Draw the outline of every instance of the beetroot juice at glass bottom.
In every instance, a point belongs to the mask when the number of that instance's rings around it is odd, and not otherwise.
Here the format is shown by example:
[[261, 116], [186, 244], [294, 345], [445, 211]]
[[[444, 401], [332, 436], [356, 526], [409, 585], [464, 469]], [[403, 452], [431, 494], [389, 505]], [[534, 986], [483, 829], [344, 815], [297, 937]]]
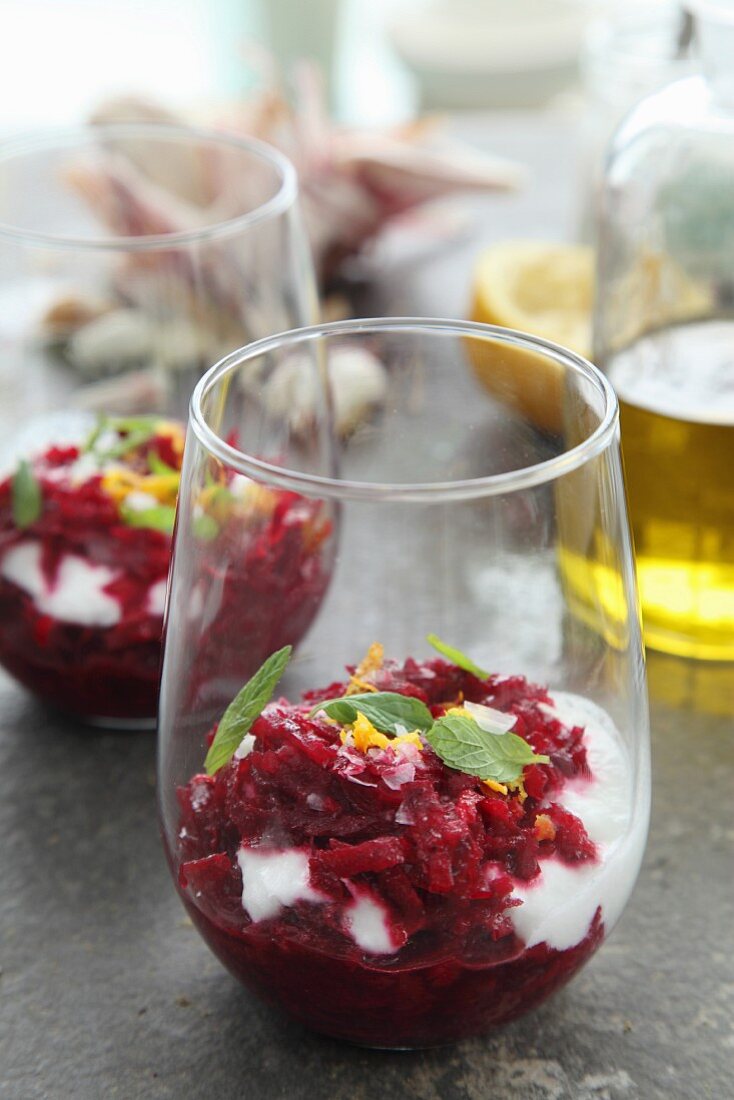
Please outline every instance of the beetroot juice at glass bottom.
[[[472, 1035], [520, 1015], [566, 983], [593, 953], [620, 914], [634, 883], [644, 844], [644, 826], [632, 828], [632, 784], [624, 746], [608, 715], [581, 697], [545, 691], [520, 677], [478, 677], [444, 660], [387, 662], [380, 657], [351, 671], [351, 679], [308, 694], [300, 705], [279, 700], [266, 706], [230, 760], [212, 774], [197, 774], [179, 791], [180, 823], [177, 851], [171, 853], [185, 905], [213, 951], [239, 979], [303, 1023], [333, 1036], [378, 1047], [428, 1046]], [[513, 782], [486, 781], [446, 764], [433, 746], [434, 736], [399, 726], [386, 736], [358, 709], [371, 699], [367, 692], [397, 694], [425, 705], [432, 719], [498, 717], [545, 762], [526, 765]], [[356, 714], [329, 708], [326, 703], [352, 692]]]

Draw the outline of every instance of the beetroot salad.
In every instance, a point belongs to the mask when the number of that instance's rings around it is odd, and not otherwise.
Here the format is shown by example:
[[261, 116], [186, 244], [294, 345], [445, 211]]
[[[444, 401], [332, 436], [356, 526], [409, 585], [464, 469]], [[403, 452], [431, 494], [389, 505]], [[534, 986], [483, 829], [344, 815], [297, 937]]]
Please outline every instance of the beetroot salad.
[[288, 644], [295, 645], [305, 634], [321, 605], [331, 577], [335, 548], [335, 524], [326, 504], [288, 490], [272, 489], [243, 475], [220, 469], [220, 476], [200, 491], [192, 519], [197, 554], [181, 555], [192, 570], [183, 583], [186, 611], [196, 639], [185, 659], [190, 663], [185, 674], [190, 707], [197, 707], [212, 696], [221, 701], [221, 684], [230, 684], [224, 698], [255, 671], [268, 654]]
[[[162, 626], [176, 502], [180, 484], [185, 429], [181, 425], [154, 417], [102, 418], [86, 441], [74, 446], [56, 446], [19, 463], [10, 476], [0, 482], [0, 661], [21, 683], [49, 703], [89, 719], [113, 724], [151, 722], [156, 715]], [[229, 554], [228, 582], [233, 592], [218, 616], [258, 614], [262, 620], [268, 608], [281, 628], [274, 633], [279, 645], [297, 642], [312, 617], [312, 591], [302, 594], [294, 582], [288, 603], [272, 614], [272, 601], [278, 601], [286, 562], [290, 581], [313, 555], [311, 528], [297, 510], [295, 495], [268, 490], [221, 468], [208, 475], [208, 483], [196, 503], [192, 535], [212, 561], [221, 563], [223, 554]], [[310, 605], [307, 615], [301, 611], [304, 600]]]
[[[601, 769], [624, 760], [602, 712], [577, 696], [555, 697], [520, 676], [493, 676], [431, 635], [442, 658], [388, 661], [376, 644], [346, 680], [306, 694], [302, 702], [269, 701], [289, 658], [287, 647], [271, 657], [239, 694], [210, 734], [205, 769], [179, 790], [180, 826], [174, 860], [183, 901], [210, 946], [236, 977], [302, 1022], [334, 1036], [379, 1047], [426, 1046], [467, 1036], [520, 1015], [565, 983], [593, 953], [626, 900], [608, 884], [621, 841], [604, 828], [605, 781], [589, 764], [595, 736]], [[600, 841], [594, 841], [577, 811], [587, 807]], [[587, 725], [564, 720], [577, 698]], [[629, 892], [636, 873], [634, 852], [624, 867]], [[629, 807], [615, 801], [618, 823]], [[616, 779], [620, 790], [626, 799], [626, 779]]]

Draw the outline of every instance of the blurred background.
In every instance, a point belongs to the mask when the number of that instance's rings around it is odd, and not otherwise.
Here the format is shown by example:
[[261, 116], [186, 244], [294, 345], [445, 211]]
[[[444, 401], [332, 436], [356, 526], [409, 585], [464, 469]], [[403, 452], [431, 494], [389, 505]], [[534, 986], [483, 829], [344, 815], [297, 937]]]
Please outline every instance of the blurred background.
[[[451, 112], [451, 122], [435, 125], [430, 141], [448, 130], [476, 147], [527, 162], [525, 118], [545, 118], [548, 125], [534, 129], [530, 207], [545, 219], [545, 234], [587, 238], [590, 233], [594, 190], [608, 137], [629, 106], [648, 91], [696, 67], [689, 22], [681, 5], [670, 0], [308, 0], [4, 0], [0, 61], [0, 137], [35, 128], [83, 122], [112, 106], [114, 119], [127, 119], [130, 110], [119, 105], [134, 96], [138, 118], [140, 106], [170, 111], [185, 119], [243, 132], [252, 131], [282, 147], [303, 167], [268, 119], [252, 124], [252, 104], [261, 112], [264, 96], [285, 101], [308, 123], [314, 114], [314, 80], [322, 80], [317, 97], [334, 126], [369, 128], [378, 135], [427, 114]], [[566, 208], [558, 219], [545, 217], [531, 188], [539, 166], [555, 176], [554, 133], [562, 132], [556, 156], [564, 159]], [[504, 236], [522, 226], [524, 236], [535, 233], [521, 197], [520, 205], [504, 202], [498, 209], [511, 217]], [[457, 236], [467, 216], [433, 224], [432, 237]], [[306, 76], [299, 65], [305, 58], [313, 64]], [[476, 181], [464, 190], [481, 191]]]
[[[327, 319], [352, 313], [403, 312], [460, 316], [527, 329], [591, 355], [592, 255], [587, 253], [493, 256], [489, 272], [477, 268], [482, 248], [517, 238], [584, 245], [592, 243], [604, 154], [618, 121], [648, 92], [699, 68], [693, 25], [682, 4], [669, 0], [76, 0], [3, 0], [3, 34], [0, 40], [0, 136], [86, 122], [173, 121], [258, 137], [285, 151], [298, 169], [304, 217]], [[531, 283], [543, 291], [526, 312], [520, 300]], [[512, 272], [522, 269], [523, 295], [516, 293]], [[188, 209], [189, 225], [200, 215]]]
[[158, 98], [180, 109], [212, 110], [230, 98], [244, 96], [261, 82], [267, 54], [287, 72], [300, 56], [318, 60], [328, 81], [330, 102], [336, 119], [350, 124], [385, 124], [407, 119], [420, 107], [477, 109], [542, 107], [572, 110], [588, 99], [620, 104], [644, 83], [669, 77], [669, 68], [686, 52], [679, 5], [662, 0], [308, 0], [8, 0], [4, 0], [0, 64], [0, 126], [6, 131], [37, 125], [68, 123], [84, 117], [103, 98], [130, 92]]
[[[103, 118], [128, 121], [151, 111], [266, 138], [289, 153], [303, 177], [325, 154], [325, 119], [338, 134], [351, 127], [374, 138], [372, 152], [380, 169], [386, 156], [411, 174], [409, 202], [395, 202], [381, 203], [376, 228], [399, 227], [397, 236], [370, 231], [357, 249], [347, 246], [351, 266], [356, 251], [382, 264], [432, 242], [460, 239], [478, 225], [486, 242], [515, 235], [587, 240], [591, 235], [595, 190], [608, 137], [629, 106], [648, 91], [697, 67], [689, 22], [680, 4], [667, 0], [308, 0], [4, 0], [0, 60], [0, 135]], [[433, 149], [446, 135], [526, 169], [522, 187], [517, 174], [509, 196], [505, 171], [460, 157], [454, 164], [458, 179], [436, 181], [436, 167], [420, 161], [415, 150]], [[463, 190], [461, 203], [443, 204], [437, 217], [397, 220], [393, 217], [415, 207], [420, 202]], [[284, 139], [282, 105], [295, 114]], [[419, 130], [408, 127], [428, 114], [435, 121]], [[457, 313], [469, 290], [466, 284], [451, 307]], [[354, 160], [351, 146], [347, 155], [331, 150], [332, 160]], [[386, 141], [398, 135], [403, 147], [386, 151]], [[443, 173], [452, 155], [441, 149]]]

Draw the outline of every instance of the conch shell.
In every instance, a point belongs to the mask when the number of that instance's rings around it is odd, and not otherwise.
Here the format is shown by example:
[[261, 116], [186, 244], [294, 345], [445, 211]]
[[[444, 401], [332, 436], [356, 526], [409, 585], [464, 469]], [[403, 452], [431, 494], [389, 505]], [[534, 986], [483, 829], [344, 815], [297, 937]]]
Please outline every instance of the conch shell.
[[[524, 171], [516, 164], [439, 136], [436, 120], [423, 120], [383, 130], [351, 128], [334, 124], [327, 115], [321, 77], [314, 64], [302, 63], [295, 72], [295, 107], [289, 105], [276, 79], [249, 100], [205, 121], [214, 126], [265, 140], [287, 154], [298, 171], [304, 219], [317, 271], [323, 281], [334, 275], [342, 260], [360, 251], [390, 220], [430, 201], [459, 192], [502, 192], [516, 188], [523, 181]], [[242, 195], [227, 194], [215, 166], [205, 164], [195, 151], [180, 149], [154, 155], [147, 148], [127, 142], [115, 144], [115, 156], [105, 168], [85, 168], [73, 181], [100, 215], [116, 232], [173, 232], [237, 214]], [[101, 105], [92, 116], [92, 123], [158, 121], [171, 123], [191, 121], [141, 98], [118, 98]]]

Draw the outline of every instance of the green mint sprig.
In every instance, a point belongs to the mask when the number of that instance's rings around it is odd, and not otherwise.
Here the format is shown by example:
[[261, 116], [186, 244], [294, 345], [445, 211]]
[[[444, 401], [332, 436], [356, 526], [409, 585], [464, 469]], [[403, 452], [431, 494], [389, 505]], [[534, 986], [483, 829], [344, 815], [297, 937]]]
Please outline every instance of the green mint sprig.
[[358, 713], [362, 713], [378, 731], [387, 733], [398, 734], [407, 730], [418, 730], [425, 732], [430, 729], [434, 721], [430, 711], [422, 701], [412, 697], [390, 692], [367, 692], [342, 697], [317, 704], [311, 711], [311, 715], [323, 711], [330, 717], [344, 725], [353, 723], [357, 719]]
[[430, 645], [455, 665], [479, 679], [484, 680], [488, 678], [490, 673], [477, 666], [471, 659], [460, 650], [441, 641], [435, 634], [432, 633], [427, 636], [427, 640]]
[[475, 720], [461, 715], [447, 715], [437, 719], [425, 736], [433, 749], [447, 766], [484, 780], [489, 779], [499, 783], [511, 783], [521, 778], [524, 766], [531, 764], [547, 764], [551, 759], [546, 755], [538, 755], [523, 738], [510, 732], [498, 734], [482, 730]]
[[[535, 753], [531, 745], [518, 735], [504, 729], [484, 729], [474, 718], [461, 714], [446, 714], [435, 720], [422, 700], [392, 692], [365, 692], [319, 702], [310, 710], [309, 716], [324, 713], [344, 726], [353, 724], [361, 713], [378, 731], [398, 735], [405, 731], [418, 730], [446, 766], [481, 779], [507, 784], [521, 779], [525, 765], [550, 763], [549, 756]], [[205, 761], [207, 774], [213, 774], [230, 760], [246, 733], [267, 703], [289, 660], [291, 649], [289, 645], [271, 656], [232, 702], [223, 716]], [[477, 667], [468, 662], [473, 667], [459, 666], [470, 672]], [[466, 660], [460, 651], [450, 650]], [[445, 654], [451, 647], [442, 647]]]
[[220, 529], [219, 525], [215, 519], [206, 512], [194, 517], [192, 521], [192, 529], [194, 536], [204, 541], [211, 541], [219, 535]]
[[292, 646], [288, 645], [274, 653], [268, 658], [233, 700], [222, 716], [213, 741], [207, 753], [204, 764], [207, 774], [212, 775], [229, 762], [244, 737], [269, 701], [290, 660]]
[[160, 457], [155, 451], [151, 450], [148, 454], [148, 463], [151, 473], [162, 476], [168, 476], [180, 478], [181, 471], [175, 468], [170, 466], [164, 461]]
[[[101, 416], [92, 432], [83, 446], [83, 451], [93, 453], [99, 461], [114, 460], [145, 444], [156, 435], [157, 425], [159, 418], [154, 416], [128, 417], [115, 417]], [[97, 444], [101, 436], [108, 430], [120, 436], [119, 441], [102, 452], [98, 451]]]
[[147, 509], [133, 509], [123, 503], [120, 507], [120, 516], [127, 525], [139, 528], [150, 528], [169, 535], [173, 533], [176, 511], [175, 506], [162, 504]]
[[31, 525], [40, 517], [43, 506], [43, 501], [41, 485], [35, 475], [29, 462], [23, 458], [19, 464], [11, 484], [11, 509], [13, 521], [16, 527], [23, 529]]

